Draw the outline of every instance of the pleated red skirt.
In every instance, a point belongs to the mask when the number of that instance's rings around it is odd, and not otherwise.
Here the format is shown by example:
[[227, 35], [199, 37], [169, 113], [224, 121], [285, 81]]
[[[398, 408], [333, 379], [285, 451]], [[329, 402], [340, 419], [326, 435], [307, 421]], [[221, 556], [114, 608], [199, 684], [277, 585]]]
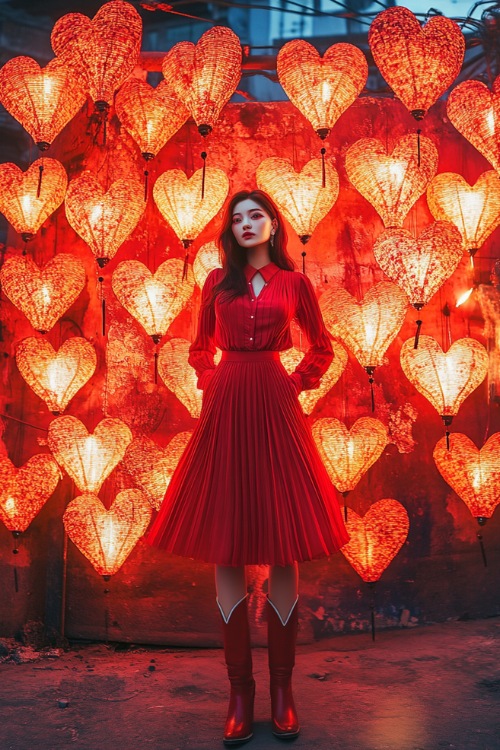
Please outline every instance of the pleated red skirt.
[[335, 490], [319, 455], [293, 383], [275, 351], [226, 351], [205, 389], [199, 421], [173, 475], [160, 510], [145, 540], [150, 544], [181, 556], [228, 566], [251, 564], [285, 565], [327, 556], [339, 549], [348, 539]]

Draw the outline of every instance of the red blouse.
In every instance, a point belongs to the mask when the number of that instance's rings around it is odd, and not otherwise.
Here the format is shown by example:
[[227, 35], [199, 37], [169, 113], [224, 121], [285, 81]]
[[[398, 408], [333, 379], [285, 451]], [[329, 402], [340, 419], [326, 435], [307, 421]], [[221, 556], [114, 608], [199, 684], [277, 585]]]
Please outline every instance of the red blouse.
[[[284, 270], [272, 262], [258, 269], [248, 264], [244, 267], [244, 271], [248, 284], [248, 294], [221, 303], [219, 294], [211, 308], [205, 306], [212, 288], [221, 279], [223, 270], [219, 268], [213, 269], [209, 274], [203, 287], [197, 334], [189, 349], [188, 363], [195, 369], [198, 379], [198, 388], [204, 389], [215, 371], [214, 358], [217, 346], [220, 350], [241, 351], [271, 350], [278, 351], [288, 350], [293, 346], [290, 328], [291, 319], [296, 320], [307, 338], [310, 346], [290, 378], [294, 381], [297, 391], [318, 388], [321, 376], [328, 370], [334, 355], [329, 334], [324, 324], [314, 289], [308, 277], [297, 271]], [[266, 283], [257, 297], [250, 282], [256, 272], [260, 272]]]

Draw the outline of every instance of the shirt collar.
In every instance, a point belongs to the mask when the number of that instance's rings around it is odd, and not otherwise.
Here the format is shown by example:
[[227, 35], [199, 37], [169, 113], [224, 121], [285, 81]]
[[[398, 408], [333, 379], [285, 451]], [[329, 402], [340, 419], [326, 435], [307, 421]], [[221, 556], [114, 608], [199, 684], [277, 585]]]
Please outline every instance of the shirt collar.
[[258, 269], [247, 263], [245, 267], [244, 266], [244, 271], [247, 281], [251, 281], [253, 277], [256, 273], [260, 273], [264, 277], [265, 282], [269, 282], [269, 281], [280, 268], [273, 262], [271, 262], [266, 265]]

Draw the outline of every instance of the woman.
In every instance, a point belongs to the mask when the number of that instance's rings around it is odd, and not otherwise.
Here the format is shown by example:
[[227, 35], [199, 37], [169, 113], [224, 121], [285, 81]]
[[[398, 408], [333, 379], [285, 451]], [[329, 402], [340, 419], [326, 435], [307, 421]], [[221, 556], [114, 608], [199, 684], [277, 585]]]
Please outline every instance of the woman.
[[[196, 338], [190, 348], [189, 361], [196, 372], [203, 399], [199, 421], [170, 482], [162, 507], [146, 539], [153, 545], [184, 556], [215, 563], [216, 599], [222, 618], [224, 647], [231, 692], [223, 742], [228, 745], [242, 743], [252, 737], [254, 691], [247, 606], [245, 564], [270, 565], [267, 607], [271, 705], [273, 733], [283, 739], [294, 739], [300, 731], [291, 688], [298, 618], [298, 562], [326, 556], [339, 549], [348, 539], [332, 484], [322, 463], [298, 399], [299, 391], [316, 387], [333, 359], [333, 352], [311, 282], [295, 269], [286, 249], [286, 230], [276, 206], [263, 191], [237, 192], [228, 206], [219, 242], [223, 255], [223, 267], [211, 271], [204, 284]], [[292, 347], [290, 324], [295, 317], [311, 345], [291, 376], [281, 364], [279, 352]], [[219, 366], [213, 364], [217, 346], [223, 350]]]

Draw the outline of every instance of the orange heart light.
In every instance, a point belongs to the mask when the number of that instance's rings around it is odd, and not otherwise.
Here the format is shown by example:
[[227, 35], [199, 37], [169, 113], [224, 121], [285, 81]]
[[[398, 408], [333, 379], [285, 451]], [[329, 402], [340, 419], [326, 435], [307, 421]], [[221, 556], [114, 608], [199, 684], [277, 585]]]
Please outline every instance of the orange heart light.
[[134, 260], [121, 262], [114, 271], [112, 277], [112, 288], [120, 302], [143, 327], [152, 338], [156, 344], [167, 331], [173, 321], [186, 305], [194, 290], [194, 278], [189, 274], [187, 283], [182, 283], [183, 263], [180, 259], [169, 259], [160, 265], [153, 275], [142, 262]]
[[193, 273], [196, 285], [202, 290], [206, 279], [211, 270], [221, 265], [219, 258], [219, 250], [215, 242], [212, 241], [201, 246], [197, 252], [193, 264]]
[[59, 464], [73, 480], [80, 491], [92, 493], [98, 492], [102, 484], [123, 457], [127, 447], [132, 439], [132, 433], [126, 424], [117, 418], [104, 418], [96, 427], [93, 434], [89, 434], [86, 428], [80, 420], [72, 416], [61, 416], [51, 422], [48, 433], [48, 446]]
[[147, 160], [153, 159], [169, 139], [175, 134], [188, 118], [189, 114], [187, 110], [175, 95], [170, 82], [161, 81], [155, 89], [144, 81], [133, 78], [124, 83], [117, 94], [115, 104], [117, 114], [123, 126], [130, 134], [139, 146], [143, 157]]
[[22, 56], [9, 60], [0, 71], [0, 101], [10, 114], [19, 121], [32, 138], [40, 150], [47, 150], [55, 138], [81, 108], [85, 102], [86, 96], [81, 79], [76, 76], [69, 67], [57, 59], [50, 61], [45, 68], [40, 68], [39, 64], [31, 58]]
[[346, 525], [350, 538], [349, 542], [342, 547], [341, 551], [354, 569], [366, 583], [378, 581], [384, 571], [392, 561], [406, 541], [409, 529], [409, 517], [404, 507], [396, 499], [386, 498], [374, 503], [363, 517], [358, 516], [350, 507]]
[[277, 54], [277, 72], [279, 81], [290, 100], [301, 112], [312, 125], [317, 134], [324, 140], [339, 118], [356, 99], [366, 84], [368, 73], [368, 65], [364, 54], [356, 47], [347, 43], [337, 43], [328, 48], [322, 58], [312, 45], [302, 39], [295, 39], [286, 43]]
[[418, 135], [406, 135], [399, 138], [390, 156], [380, 140], [373, 138], [366, 138], [356, 141], [346, 152], [346, 169], [349, 180], [362, 196], [368, 200], [380, 216], [386, 227], [400, 227], [410, 209], [416, 201], [425, 191], [429, 182], [436, 173], [438, 164], [438, 152], [432, 141], [424, 136], [420, 136], [420, 165], [418, 159]]
[[476, 446], [464, 433], [452, 433], [449, 440], [449, 448], [446, 447], [446, 441], [443, 437], [437, 444], [433, 453], [434, 460], [439, 471], [445, 480], [465, 503], [474, 517], [483, 522], [492, 516], [495, 509], [500, 503], [500, 433], [494, 433], [480, 450]]
[[[341, 376], [347, 365], [348, 359], [348, 354], [346, 350], [339, 341], [334, 340], [331, 342], [334, 353], [334, 357], [328, 369], [323, 375], [317, 388], [302, 391], [299, 395], [299, 399], [304, 413], [311, 414], [319, 400], [325, 396], [337, 382]], [[286, 370], [291, 374], [303, 358], [304, 354], [300, 349], [293, 347], [291, 349], [280, 352], [280, 358]]]
[[161, 449], [154, 441], [144, 435], [136, 438], [129, 444], [123, 460], [124, 465], [129, 474], [133, 477], [134, 481], [146, 494], [153, 508], [159, 510], [173, 473], [185, 449], [193, 431], [185, 431], [174, 436], [165, 449]]
[[336, 171], [326, 160], [324, 164], [325, 173], [324, 185], [322, 179], [322, 159], [311, 159], [298, 174], [288, 159], [272, 157], [262, 161], [257, 169], [256, 178], [258, 187], [269, 194], [277, 204], [304, 244], [309, 240], [317, 225], [329, 212], [337, 199], [339, 192], [339, 179]]
[[464, 81], [453, 89], [447, 101], [447, 114], [452, 124], [491, 164], [498, 173], [500, 169], [500, 75], [493, 82], [492, 91], [484, 83], [474, 80]]
[[143, 492], [136, 489], [129, 489], [118, 493], [110, 509], [106, 509], [98, 497], [90, 493], [86, 493], [76, 498], [69, 503], [63, 516], [65, 530], [72, 541], [91, 563], [97, 572], [107, 580], [119, 570], [136, 545], [139, 539], [145, 532], [150, 522], [152, 510]]
[[36, 394], [45, 401], [48, 407], [53, 413], [58, 414], [63, 411], [74, 396], [88, 381], [94, 373], [97, 365], [97, 357], [93, 346], [85, 338], [75, 337], [66, 340], [56, 352], [47, 340], [33, 337], [29, 337], [20, 342], [16, 350], [16, 361], [20, 374]]
[[56, 55], [84, 77], [88, 90], [98, 110], [106, 110], [112, 104], [114, 92], [132, 73], [138, 61], [142, 36], [142, 23], [140, 15], [131, 4], [122, 0], [113, 0], [102, 5], [92, 20], [80, 13], [70, 13], [63, 16], [55, 23], [51, 36], [52, 47]]
[[34, 161], [24, 173], [15, 164], [7, 163], [0, 165], [0, 211], [12, 225], [16, 232], [20, 233], [24, 241], [28, 241], [34, 237], [40, 227], [63, 202], [67, 186], [67, 176], [63, 165], [57, 160], [45, 157]]
[[16, 468], [6, 456], [0, 456], [0, 518], [9, 530], [18, 534], [26, 530], [29, 525], [55, 490], [60, 478], [60, 470], [51, 455], [39, 454], [30, 458], [24, 466]]
[[83, 263], [75, 256], [64, 253], [59, 253], [41, 269], [35, 263], [29, 256], [14, 256], [7, 259], [0, 272], [0, 279], [3, 290], [12, 303], [21, 310], [35, 329], [42, 333], [49, 331], [78, 297], [85, 285], [86, 275]]
[[200, 133], [204, 136], [210, 133], [223, 107], [227, 103], [234, 92], [241, 76], [242, 51], [240, 41], [230, 28], [215, 25], [203, 34], [196, 45], [190, 42], [181, 42], [174, 45], [164, 59], [162, 67], [164, 79], [172, 83], [177, 95], [191, 114], [197, 125]]
[[332, 482], [339, 492], [346, 493], [354, 489], [362, 477], [381, 455], [388, 442], [387, 427], [377, 419], [364, 417], [357, 420], [349, 431], [344, 423], [334, 418], [323, 418], [316, 420], [312, 428], [312, 433], [324, 464], [327, 469]]
[[226, 174], [220, 168], [206, 167], [204, 193], [202, 197], [202, 190], [203, 170], [197, 170], [189, 180], [183, 171], [177, 169], [167, 170], [157, 179], [153, 188], [153, 194], [155, 202], [163, 216], [173, 229], [177, 236], [187, 248], [221, 208], [228, 193], [229, 187], [229, 180]]
[[319, 301], [325, 322], [332, 335], [345, 343], [366, 370], [384, 364], [385, 353], [403, 325], [408, 303], [407, 297], [397, 285], [390, 282], [380, 282], [369, 289], [362, 301], [358, 302], [345, 289], [339, 288], [324, 293]]
[[449, 222], [437, 221], [423, 231], [417, 239], [406, 229], [387, 229], [377, 238], [373, 250], [376, 261], [388, 277], [397, 284], [407, 295], [411, 304], [418, 310], [422, 309], [455, 270], [463, 254], [462, 238], [457, 228]]
[[429, 208], [435, 219], [451, 222], [457, 227], [461, 234], [464, 246], [472, 257], [487, 238], [500, 224], [500, 180], [497, 173], [493, 169], [485, 172], [479, 177], [474, 186], [470, 186], [461, 175], [453, 173], [442, 173], [434, 177], [427, 188], [427, 199]]
[[378, 15], [371, 24], [368, 36], [369, 43], [374, 60], [382, 75], [398, 97], [417, 120], [422, 119], [427, 111], [448, 88], [453, 82], [460, 72], [465, 52], [465, 40], [461, 30], [455, 22], [443, 15], [432, 15], [422, 28], [414, 14], [407, 8], [399, 6], [389, 8]]
[[417, 390], [425, 396], [443, 418], [446, 425], [451, 424], [451, 418], [456, 415], [465, 398], [477, 388], [485, 378], [488, 368], [488, 355], [484, 346], [473, 338], [462, 338], [452, 344], [445, 354], [435, 339], [429, 336], [421, 336], [418, 349], [414, 348], [413, 339], [408, 340], [403, 344], [400, 355], [401, 365], [404, 373]]
[[90, 247], [100, 266], [105, 265], [116, 253], [125, 240], [129, 238], [139, 222], [145, 207], [143, 186], [136, 180], [118, 179], [105, 192], [91, 171], [85, 170], [82, 174], [70, 181], [65, 202], [66, 214], [69, 223], [75, 231]]
[[[190, 342], [180, 338], [173, 338], [166, 342], [159, 352], [158, 363], [158, 371], [164, 383], [177, 397], [190, 413], [191, 417], [196, 418], [200, 416], [203, 392], [197, 388], [197, 377], [193, 368], [188, 365], [188, 361]], [[222, 354], [218, 349], [213, 363], [218, 364]]]

